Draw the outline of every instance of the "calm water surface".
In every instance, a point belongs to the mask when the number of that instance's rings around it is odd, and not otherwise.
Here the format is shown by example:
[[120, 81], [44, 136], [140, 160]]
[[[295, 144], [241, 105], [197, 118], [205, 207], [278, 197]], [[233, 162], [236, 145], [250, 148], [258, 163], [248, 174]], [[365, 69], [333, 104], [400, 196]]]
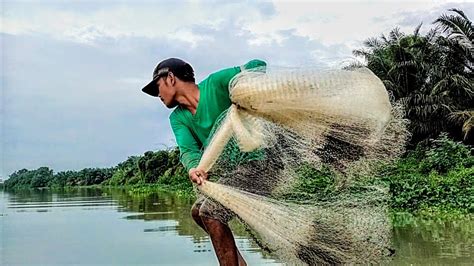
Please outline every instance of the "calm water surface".
[[[14, 193], [0, 192], [0, 265], [134, 265], [218, 265], [209, 237], [192, 221], [189, 213], [192, 200], [169, 193], [157, 193], [143, 197], [131, 196], [121, 189], [93, 189], [89, 188], [60, 192], [52, 192], [48, 190]], [[474, 260], [473, 230], [474, 224], [472, 220], [449, 222], [415, 219], [400, 215], [393, 230], [395, 246], [397, 253], [391, 265], [428, 264], [451, 265], [472, 264]], [[240, 224], [236, 222], [232, 224], [238, 246], [249, 265], [281, 265], [277, 258], [263, 252], [251, 239]]]

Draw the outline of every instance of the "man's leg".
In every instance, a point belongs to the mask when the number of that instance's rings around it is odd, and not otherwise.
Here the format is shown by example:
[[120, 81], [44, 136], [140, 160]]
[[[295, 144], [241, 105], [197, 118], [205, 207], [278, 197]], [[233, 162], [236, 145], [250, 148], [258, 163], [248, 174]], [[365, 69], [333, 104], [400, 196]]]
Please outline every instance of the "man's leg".
[[211, 238], [218, 259], [221, 266], [238, 266], [238, 254], [233, 235], [229, 227], [218, 220], [210, 218], [205, 217], [201, 217], [204, 224]]
[[199, 214], [199, 209], [201, 206], [201, 204], [196, 204], [192, 207], [191, 212], [193, 220], [197, 223], [195, 224], [199, 225], [206, 233], [208, 233], [207, 230], [204, 225], [200, 215]]
[[[216, 254], [221, 265], [237, 265], [237, 264], [227, 263], [227, 254], [222, 254], [222, 249], [230, 249], [232, 254], [238, 253], [237, 254], [238, 266], [245, 266], [247, 265], [244, 259], [237, 248], [231, 231], [229, 227], [222, 223], [217, 220], [203, 217], [199, 215], [200, 204], [196, 204], [191, 210], [192, 216], [196, 223], [204, 230], [210, 235]], [[206, 226], [212, 227], [211, 228], [211, 232], [210, 234]], [[235, 261], [235, 258], [231, 258], [229, 262]], [[223, 255], [224, 257], [224, 261], [220, 260]], [[205, 224], [203, 220], [206, 220], [206, 224]], [[218, 238], [224, 238], [222, 240]], [[222, 242], [225, 245], [221, 245]]]

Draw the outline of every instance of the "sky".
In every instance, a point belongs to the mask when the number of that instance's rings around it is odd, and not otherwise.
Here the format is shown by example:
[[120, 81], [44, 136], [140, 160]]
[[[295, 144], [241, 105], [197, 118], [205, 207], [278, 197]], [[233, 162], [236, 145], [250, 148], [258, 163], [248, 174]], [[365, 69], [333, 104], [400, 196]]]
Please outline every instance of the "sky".
[[389, 33], [392, 28], [399, 27], [403, 32], [410, 33], [422, 22], [421, 32], [426, 32], [433, 27], [432, 22], [450, 8], [462, 9], [471, 20], [474, 16], [474, 3], [467, 1], [278, 1], [114, 1], [110, 0], [78, 1], [8, 1], [2, 0], [0, 19], [1, 86], [0, 97], [0, 177], [7, 178], [12, 172], [25, 168], [32, 170], [45, 165], [57, 171], [114, 166], [131, 156], [176, 146], [168, 118], [170, 111], [158, 99], [142, 93], [141, 88], [151, 80], [153, 69], [160, 60], [171, 57], [181, 58], [193, 65], [198, 83], [210, 74], [223, 68], [241, 65], [255, 58], [265, 60], [269, 66], [338, 68], [349, 62], [362, 60], [352, 55], [352, 50], [362, 48], [363, 40]]

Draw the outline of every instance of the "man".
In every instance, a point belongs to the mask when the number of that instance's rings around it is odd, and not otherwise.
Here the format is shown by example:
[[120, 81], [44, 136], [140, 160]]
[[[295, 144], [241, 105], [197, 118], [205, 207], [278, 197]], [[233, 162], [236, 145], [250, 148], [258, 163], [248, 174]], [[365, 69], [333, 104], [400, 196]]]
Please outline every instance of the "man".
[[[195, 83], [194, 70], [188, 63], [176, 58], [169, 58], [159, 63], [153, 73], [153, 80], [141, 90], [151, 96], [158, 97], [169, 108], [175, 108], [170, 117], [170, 121], [180, 152], [180, 160], [188, 172], [190, 180], [198, 185], [208, 178], [208, 174], [203, 171], [196, 169], [202, 155], [203, 148], [207, 146], [210, 136], [211, 129], [215, 126], [218, 117], [232, 105], [229, 96], [229, 84], [232, 78], [243, 70], [259, 67], [265, 67], [266, 63], [260, 60], [252, 60], [242, 66], [227, 68], [212, 74], [198, 84]], [[225, 213], [227, 217], [228, 210], [221, 208], [214, 208], [211, 212], [204, 199], [198, 199], [192, 209], [192, 216], [196, 223], [210, 235], [220, 265], [247, 265], [237, 248], [231, 231], [227, 224], [227, 219], [216, 219], [217, 212]]]

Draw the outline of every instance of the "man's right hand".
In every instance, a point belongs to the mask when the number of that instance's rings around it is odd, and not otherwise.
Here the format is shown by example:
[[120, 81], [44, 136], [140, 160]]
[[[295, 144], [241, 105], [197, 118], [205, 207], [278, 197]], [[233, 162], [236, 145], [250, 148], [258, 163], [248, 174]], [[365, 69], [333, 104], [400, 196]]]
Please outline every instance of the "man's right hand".
[[198, 185], [200, 185], [205, 181], [203, 180], [207, 180], [208, 176], [209, 175], [205, 172], [201, 170], [199, 170], [195, 168], [191, 168], [189, 171], [189, 176], [190, 180]]

